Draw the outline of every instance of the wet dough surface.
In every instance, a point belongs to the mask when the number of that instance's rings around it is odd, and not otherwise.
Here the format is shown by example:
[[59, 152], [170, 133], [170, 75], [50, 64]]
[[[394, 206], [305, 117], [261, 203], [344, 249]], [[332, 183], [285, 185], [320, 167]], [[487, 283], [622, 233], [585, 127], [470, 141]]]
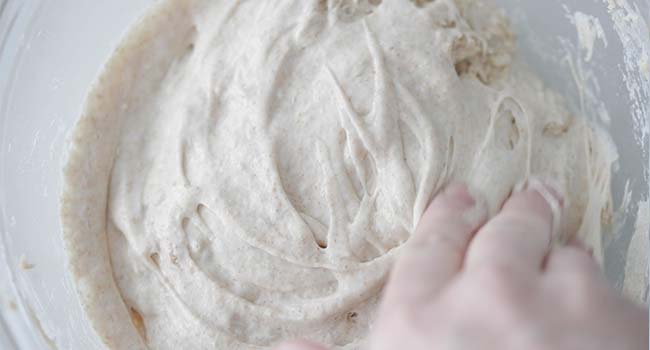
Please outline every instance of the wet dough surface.
[[549, 90], [515, 58], [515, 40], [504, 14], [489, 2], [468, 0], [409, 1], [405, 0], [280, 0], [246, 1], [180, 0], [160, 2], [128, 35], [92, 91], [72, 139], [63, 198], [63, 220], [70, 263], [88, 318], [110, 349], [266, 349], [284, 339], [302, 336], [336, 347], [357, 350], [365, 341], [387, 273], [433, 195], [451, 181], [464, 181], [487, 202], [491, 214], [495, 213], [517, 183], [532, 176], [553, 178], [568, 196], [560, 232], [592, 235], [597, 243], [610, 206], [609, 167], [613, 154], [599, 134], [568, 110], [560, 96]]

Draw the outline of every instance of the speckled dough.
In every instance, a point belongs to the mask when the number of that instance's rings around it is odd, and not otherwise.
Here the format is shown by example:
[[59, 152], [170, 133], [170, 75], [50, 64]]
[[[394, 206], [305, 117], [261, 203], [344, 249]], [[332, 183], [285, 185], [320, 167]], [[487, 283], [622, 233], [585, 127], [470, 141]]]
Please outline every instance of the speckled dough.
[[609, 166], [615, 155], [597, 132], [567, 110], [560, 96], [546, 89], [515, 57], [515, 40], [504, 15], [488, 1], [455, 0], [419, 1], [395, 0], [264, 0], [257, 1], [169, 0], [160, 2], [127, 36], [93, 89], [72, 138], [63, 197], [63, 222], [70, 264], [88, 318], [110, 349], [265, 349], [287, 338], [302, 336], [339, 348], [358, 349], [364, 344], [387, 273], [432, 196], [450, 181], [464, 181], [484, 199], [491, 214], [496, 212], [516, 184], [532, 176], [554, 179], [566, 198], [559, 241], [573, 231], [584, 236], [599, 250], [600, 228], [607, 221], [610, 206]]

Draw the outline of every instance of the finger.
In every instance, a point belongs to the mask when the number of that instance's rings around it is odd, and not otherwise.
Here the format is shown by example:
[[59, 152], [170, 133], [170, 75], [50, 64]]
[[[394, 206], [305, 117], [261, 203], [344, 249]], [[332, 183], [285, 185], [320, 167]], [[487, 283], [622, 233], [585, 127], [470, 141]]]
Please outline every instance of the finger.
[[469, 241], [478, 228], [485, 220], [485, 206], [475, 200], [464, 185], [456, 184], [449, 186], [445, 191], [436, 197], [425, 212], [415, 232], [407, 244], [392, 273], [390, 281], [386, 288], [385, 299], [387, 303], [412, 303], [425, 298], [430, 298], [460, 270], [463, 258]]
[[583, 251], [589, 255], [595, 261], [594, 253], [594, 249], [579, 239], [574, 237], [567, 242], [567, 246], [576, 248]]
[[576, 245], [561, 247], [555, 247], [549, 254], [543, 276], [544, 285], [549, 291], [555, 295], [561, 296], [561, 304], [565, 307], [569, 307], [580, 310], [585, 311], [592, 309], [594, 305], [597, 305], [597, 300], [603, 298], [602, 291], [611, 291], [604, 275], [600, 270], [598, 265], [588, 251]]
[[318, 344], [309, 341], [303, 340], [295, 340], [297, 341], [292, 341], [284, 343], [275, 348], [275, 350], [326, 350], [326, 348]]
[[[559, 219], [554, 217], [553, 209], [558, 207], [561, 200], [555, 191], [548, 188], [541, 188], [536, 186], [514, 194], [505, 204], [503, 209], [479, 231], [470, 246], [466, 258], [465, 265], [468, 270], [486, 267], [497, 266], [524, 273], [539, 272], [550, 245], [553, 229]], [[552, 193], [552, 198], [547, 194]]]
[[599, 267], [588, 248], [581, 244], [574, 243], [567, 246], [553, 248], [548, 257], [545, 268], [545, 273], [553, 275], [568, 275], [601, 273]]

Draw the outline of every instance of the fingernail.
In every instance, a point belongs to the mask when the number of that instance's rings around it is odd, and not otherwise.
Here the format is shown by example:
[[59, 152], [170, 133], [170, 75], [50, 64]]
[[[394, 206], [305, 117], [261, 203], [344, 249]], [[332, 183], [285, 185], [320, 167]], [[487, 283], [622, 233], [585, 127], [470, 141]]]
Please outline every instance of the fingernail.
[[548, 200], [551, 199], [558, 203], [562, 208], [564, 205], [564, 199], [563, 192], [560, 188], [559, 184], [555, 180], [533, 176], [516, 184], [513, 189], [513, 193], [517, 193], [526, 190], [534, 190], [538, 192]]
[[552, 208], [556, 207], [560, 209], [564, 207], [564, 198], [561, 193], [557, 186], [546, 180], [542, 180], [538, 178], [531, 178], [528, 182], [528, 189], [538, 192], [546, 201]]
[[470, 192], [466, 184], [459, 183], [452, 183], [446, 187], [444, 193], [448, 195], [456, 198], [461, 201], [468, 206], [474, 206], [476, 203], [474, 196]]
[[483, 199], [480, 197], [475, 201], [475, 205], [463, 214], [463, 219], [472, 227], [478, 228], [487, 221], [488, 215], [488, 209], [487, 205]]
[[519, 193], [525, 190], [528, 186], [528, 180], [526, 179], [527, 180], [522, 180], [516, 184], [515, 185], [512, 192], [515, 193]]
[[470, 226], [478, 228], [487, 220], [487, 212], [488, 212], [486, 203], [480, 192], [462, 183], [451, 183], [443, 191], [444, 195], [451, 197], [460, 204], [461, 204], [463, 212], [463, 218]]
[[556, 239], [559, 234], [562, 217], [562, 212], [564, 205], [564, 197], [560, 188], [556, 181], [548, 179], [542, 179], [538, 177], [532, 177], [527, 180], [516, 185], [513, 190], [515, 193], [527, 190], [535, 191], [540, 194], [542, 198], [546, 201], [551, 210], [553, 217], [553, 224], [552, 239]]
[[467, 192], [469, 196], [473, 199], [473, 206], [465, 212], [463, 216], [465, 220], [470, 226], [478, 228], [487, 221], [488, 217], [488, 206], [486, 201], [484, 197], [481, 192], [477, 189], [473, 187], [466, 187]]
[[594, 255], [594, 249], [591, 247], [587, 247], [586, 249], [587, 253], [592, 257], [590, 258], [595, 258]]

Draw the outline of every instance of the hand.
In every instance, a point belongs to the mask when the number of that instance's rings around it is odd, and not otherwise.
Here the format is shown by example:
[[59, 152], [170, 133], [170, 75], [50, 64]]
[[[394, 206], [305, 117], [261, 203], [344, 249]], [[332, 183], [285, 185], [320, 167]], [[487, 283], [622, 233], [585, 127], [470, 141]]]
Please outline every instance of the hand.
[[[648, 313], [620, 296], [609, 285], [588, 252], [576, 245], [550, 248], [554, 220], [552, 206], [562, 202], [550, 188], [528, 189], [513, 195], [498, 215], [484, 224], [481, 208], [463, 185], [452, 185], [434, 199], [396, 265], [386, 288], [378, 318], [369, 339], [370, 350], [407, 349], [500, 349], [544, 349], [571, 350], [648, 349]], [[305, 341], [280, 345], [279, 350], [322, 350], [321, 346]]]

